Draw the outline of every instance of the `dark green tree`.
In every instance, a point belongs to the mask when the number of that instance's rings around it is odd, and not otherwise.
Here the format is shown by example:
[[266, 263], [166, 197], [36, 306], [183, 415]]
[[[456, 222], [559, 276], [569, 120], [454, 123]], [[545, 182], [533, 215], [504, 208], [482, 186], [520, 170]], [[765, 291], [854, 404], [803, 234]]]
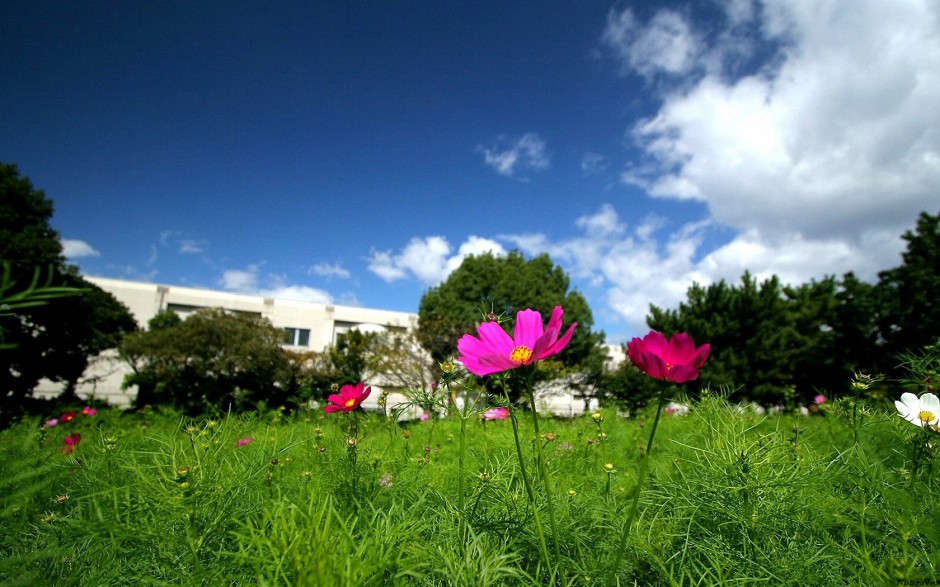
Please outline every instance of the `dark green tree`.
[[901, 355], [917, 352], [940, 339], [940, 303], [937, 296], [940, 291], [940, 213], [933, 215], [924, 212], [919, 215], [914, 231], [906, 231], [902, 237], [907, 243], [906, 251], [902, 255], [903, 263], [898, 267], [879, 273], [878, 296], [882, 311], [878, 321], [878, 333], [882, 342], [885, 361], [884, 370], [896, 376], [901, 376], [898, 367]]
[[570, 344], [558, 357], [563, 368], [601, 372], [604, 356], [603, 348], [604, 333], [593, 331], [593, 316], [585, 299], [578, 291], [569, 291], [570, 279], [564, 271], [553, 263], [546, 253], [527, 260], [518, 250], [503, 256], [485, 254], [468, 257], [444, 282], [424, 293], [419, 306], [418, 339], [435, 361], [440, 362], [456, 355], [456, 342], [463, 334], [476, 332], [476, 326], [489, 314], [506, 320], [507, 328], [511, 327], [517, 311], [529, 308], [539, 311], [546, 320], [556, 305], [564, 307], [564, 326], [577, 321], [578, 326]]
[[54, 206], [42, 191], [35, 190], [28, 178], [20, 176], [15, 165], [0, 163], [0, 260], [9, 270], [9, 280], [24, 287], [32, 283], [38, 271], [42, 274], [44, 287], [82, 289], [81, 295], [50, 299], [47, 303], [16, 308], [0, 314], [0, 329], [3, 333], [4, 350], [0, 352], [0, 410], [6, 417], [24, 408], [39, 380], [45, 377], [65, 383], [65, 393], [72, 393], [76, 382], [92, 357], [101, 351], [115, 346], [123, 333], [136, 326], [128, 310], [109, 294], [102, 291], [80, 277], [76, 268], [66, 263], [58, 234], [50, 225]]
[[263, 401], [267, 406], [287, 404], [289, 400], [292, 369], [287, 353], [282, 347], [283, 331], [271, 325], [268, 320], [258, 316], [228, 313], [221, 309], [207, 309], [198, 311], [176, 324], [167, 316], [158, 314], [151, 322], [151, 329], [125, 336], [119, 354], [133, 369], [125, 382], [126, 386], [139, 385], [139, 394], [135, 403], [139, 407], [153, 403], [174, 406], [193, 414], [216, 411], [251, 409]]

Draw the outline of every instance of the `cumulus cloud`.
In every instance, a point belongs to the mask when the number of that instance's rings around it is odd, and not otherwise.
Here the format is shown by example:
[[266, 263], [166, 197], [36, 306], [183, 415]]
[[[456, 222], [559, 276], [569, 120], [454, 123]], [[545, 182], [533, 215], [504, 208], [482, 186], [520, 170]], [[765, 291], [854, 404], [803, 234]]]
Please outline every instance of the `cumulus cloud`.
[[258, 282], [258, 266], [252, 266], [246, 270], [235, 269], [225, 270], [219, 282], [220, 286], [227, 290], [239, 292], [249, 292], [256, 289]]
[[244, 269], [232, 269], [224, 271], [219, 283], [223, 289], [240, 293], [260, 296], [268, 298], [328, 304], [332, 302], [332, 298], [328, 292], [319, 289], [301, 285], [290, 284], [284, 275], [268, 274], [263, 277], [264, 285], [261, 285], [262, 279], [260, 275], [260, 270], [264, 263], [250, 265]]
[[[929, 0], [914, 0], [893, 4], [891, 11], [875, 0], [858, 0], [849, 11], [841, 1], [816, 2], [735, 0], [724, 4], [724, 20], [715, 29], [696, 29], [690, 17], [665, 9], [641, 23], [629, 9], [611, 13], [601, 38], [624, 70], [658, 82], [660, 104], [655, 114], [639, 121], [627, 131], [644, 157], [627, 165], [622, 181], [642, 187], [653, 197], [704, 202], [710, 226], [674, 232], [666, 249], [658, 249], [637, 230], [605, 256], [604, 279], [613, 283], [609, 301], [621, 316], [635, 318], [644, 299], [665, 303], [672, 288], [684, 290], [695, 277], [737, 279], [746, 268], [759, 276], [775, 274], [792, 283], [851, 270], [870, 280], [879, 270], [898, 265], [903, 242], [898, 237], [913, 224], [920, 210], [936, 212], [940, 183], [940, 110], [932, 105], [940, 103], [940, 5]], [[703, 249], [703, 237], [719, 226], [730, 230], [732, 238], [711, 252]], [[658, 298], [632, 284], [667, 279]], [[628, 262], [642, 268], [642, 277], [631, 268], [613, 269]]]
[[69, 259], [73, 259], [85, 257], [96, 257], [100, 256], [100, 252], [84, 241], [71, 239], [62, 239], [61, 242], [64, 256]]
[[[935, 208], [940, 176], [940, 110], [930, 105], [940, 103], [940, 6], [928, 0], [900, 3], [887, 12], [879, 1], [860, 1], [848, 11], [838, 2], [797, 3], [781, 0], [765, 4], [754, 20], [753, 32], [781, 45], [769, 67], [744, 77], [729, 77], [727, 71], [703, 74], [693, 86], [664, 95], [660, 111], [631, 128], [632, 136], [654, 164], [651, 170], [628, 169], [623, 180], [645, 187], [652, 196], [706, 201], [714, 219], [725, 225], [778, 239], [793, 233], [822, 242], [836, 237], [855, 247], [872, 232], [889, 227], [900, 235], [921, 210]], [[645, 74], [673, 75], [676, 68], [649, 60], [640, 64], [625, 58], [623, 63]], [[758, 7], [740, 1], [732, 4], [738, 22]], [[642, 44], [648, 29], [659, 27], [655, 19], [637, 30], [632, 42]], [[697, 58], [705, 60], [719, 49], [700, 49]]]
[[324, 277], [336, 277], [344, 279], [348, 279], [350, 276], [350, 272], [337, 263], [338, 264], [317, 263], [309, 268], [308, 273]]
[[535, 133], [527, 133], [517, 139], [511, 140], [501, 136], [493, 147], [478, 146], [478, 150], [484, 154], [484, 162], [503, 176], [526, 180], [525, 173], [529, 171], [540, 171], [548, 168], [550, 161], [550, 156], [546, 153], [546, 142]]
[[490, 252], [497, 255], [505, 255], [505, 249], [496, 241], [471, 235], [454, 253], [449, 241], [441, 236], [431, 236], [422, 238], [414, 238], [397, 254], [387, 251], [373, 251], [369, 259], [368, 269], [387, 282], [391, 282], [411, 276], [428, 285], [434, 285], [442, 281], [461, 264], [465, 257]]
[[610, 14], [601, 41], [611, 48], [621, 61], [624, 72], [634, 70], [647, 77], [662, 72], [678, 75], [687, 73], [698, 64], [698, 56], [702, 50], [700, 41], [693, 32], [689, 24], [683, 16], [671, 10], [663, 9], [656, 13], [649, 23], [644, 24], [637, 22], [632, 10], [628, 8], [619, 13], [613, 10]]

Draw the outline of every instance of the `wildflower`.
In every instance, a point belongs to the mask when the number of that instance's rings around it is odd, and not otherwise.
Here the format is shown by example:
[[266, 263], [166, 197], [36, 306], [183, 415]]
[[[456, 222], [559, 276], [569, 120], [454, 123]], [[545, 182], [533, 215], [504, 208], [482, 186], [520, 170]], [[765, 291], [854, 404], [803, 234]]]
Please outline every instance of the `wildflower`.
[[615, 472], [615, 468], [613, 464], [611, 463], [605, 463], [604, 468], [605, 472], [610, 473], [611, 473]]
[[422, 422], [425, 421], [427, 421], [430, 417], [428, 413], [429, 412], [422, 412], [422, 413], [419, 418]]
[[75, 417], [76, 415], [74, 411], [69, 411], [62, 414], [59, 419], [59, 422], [66, 423], [71, 422]]
[[901, 416], [913, 424], [923, 427], [933, 427], [937, 426], [940, 419], [940, 399], [935, 395], [931, 393], [925, 393], [918, 398], [914, 393], [903, 393], [900, 401], [895, 401], [895, 404]]
[[591, 416], [592, 420], [599, 423], [603, 421], [603, 417], [602, 413], [598, 412], [595, 412], [591, 414]]
[[568, 489], [567, 493], [569, 497], [573, 497], [576, 496], [576, 491], [573, 489]]
[[819, 405], [823, 404], [827, 402], [827, 398], [823, 395], [819, 394], [814, 397], [813, 403], [817, 405]]
[[379, 479], [378, 484], [384, 488], [391, 488], [393, 485], [393, 478], [390, 473], [386, 473]]
[[709, 355], [710, 345], [706, 343], [696, 349], [693, 339], [687, 333], [679, 333], [667, 340], [661, 332], [651, 331], [643, 339], [633, 338], [628, 345], [628, 355], [634, 365], [655, 379], [679, 383], [690, 381], [698, 378], [698, 371], [705, 363]]
[[324, 412], [328, 413], [339, 412], [349, 413], [359, 407], [363, 401], [368, 397], [371, 392], [371, 387], [364, 387], [364, 383], [360, 382], [355, 385], [343, 385], [340, 389], [338, 394], [331, 394], [328, 398], [329, 404], [324, 407]]
[[47, 428], [52, 427], [54, 427], [58, 425], [59, 421], [57, 418], [51, 418], [44, 423], [43, 426]]
[[85, 406], [82, 410], [82, 414], [86, 416], [94, 416], [97, 412], [97, 410], [89, 406]]
[[73, 433], [68, 436], [64, 438], [64, 446], [59, 449], [66, 454], [71, 454], [76, 446], [77, 447], [81, 440], [81, 437], [79, 433]]
[[253, 438], [249, 437], [245, 437], [240, 439], [235, 442], [235, 446], [237, 447], [241, 447], [249, 444], [253, 442]]
[[570, 341], [577, 323], [572, 324], [561, 338], [563, 309], [557, 305], [552, 312], [547, 328], [543, 327], [541, 313], [530, 309], [522, 310], [517, 315], [514, 330], [514, 337], [510, 337], [497, 322], [489, 321], [481, 323], [477, 328], [477, 336], [466, 334], [459, 339], [457, 345], [460, 355], [458, 359], [473, 374], [483, 376], [518, 368], [560, 353]]
[[456, 366], [452, 360], [449, 359], [444, 361], [439, 364], [441, 371], [446, 374], [454, 373]]
[[483, 420], [506, 420], [509, 416], [509, 412], [508, 408], [504, 407], [497, 407], [491, 409], [484, 412], [483, 416]]

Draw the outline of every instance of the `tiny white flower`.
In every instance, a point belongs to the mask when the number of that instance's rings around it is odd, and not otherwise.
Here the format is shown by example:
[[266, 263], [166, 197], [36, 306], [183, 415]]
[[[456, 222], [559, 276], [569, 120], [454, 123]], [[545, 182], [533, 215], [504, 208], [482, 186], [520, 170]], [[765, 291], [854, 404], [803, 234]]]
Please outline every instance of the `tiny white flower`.
[[935, 395], [931, 393], [925, 393], [918, 398], [914, 393], [903, 393], [900, 401], [895, 401], [895, 404], [901, 416], [911, 423], [921, 427], [936, 426], [940, 420], [940, 399]]

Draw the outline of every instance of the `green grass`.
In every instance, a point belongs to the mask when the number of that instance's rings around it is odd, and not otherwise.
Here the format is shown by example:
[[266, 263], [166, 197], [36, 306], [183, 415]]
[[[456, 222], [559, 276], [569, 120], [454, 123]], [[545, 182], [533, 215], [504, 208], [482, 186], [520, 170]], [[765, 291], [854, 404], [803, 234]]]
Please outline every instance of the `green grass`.
[[[870, 413], [856, 432], [847, 416], [851, 406], [836, 405], [823, 416], [760, 416], [738, 412], [719, 399], [705, 398], [685, 417], [663, 417], [653, 450], [650, 471], [620, 569], [612, 569], [652, 416], [625, 421], [606, 411], [600, 425], [588, 417], [570, 421], [542, 420], [544, 451], [554, 499], [561, 559], [546, 563], [520, 476], [509, 422], [468, 421], [463, 471], [459, 468], [460, 421], [457, 417], [400, 426], [373, 415], [360, 415], [354, 460], [347, 444], [347, 421], [343, 415], [269, 413], [193, 421], [172, 413], [125, 414], [111, 409], [45, 430], [37, 419], [0, 432], [0, 578], [4, 585], [548, 585], [930, 585], [940, 574], [940, 493], [932, 446], [924, 447], [924, 433], [888, 411]], [[532, 481], [537, 484], [531, 420], [523, 414], [520, 426]], [[72, 455], [61, 452], [63, 436], [79, 431], [83, 439]], [[545, 513], [544, 487], [537, 487], [537, 506]], [[240, 448], [235, 442], [248, 436], [254, 441]]]

